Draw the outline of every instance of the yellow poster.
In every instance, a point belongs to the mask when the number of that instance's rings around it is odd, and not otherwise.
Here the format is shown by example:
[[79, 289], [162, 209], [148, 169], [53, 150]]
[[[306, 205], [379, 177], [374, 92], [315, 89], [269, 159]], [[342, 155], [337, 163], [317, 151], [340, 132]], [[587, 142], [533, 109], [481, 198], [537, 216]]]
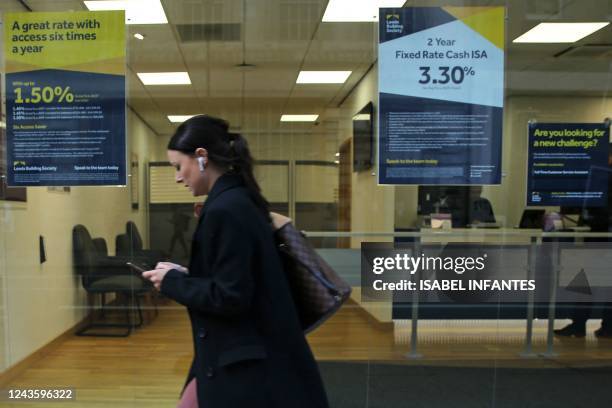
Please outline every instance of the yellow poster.
[[15, 186], [126, 185], [125, 118], [125, 11], [97, 11], [92, 12], [45, 13], [6, 13], [4, 21], [4, 54], [6, 58], [7, 158], [9, 165], [8, 184]]

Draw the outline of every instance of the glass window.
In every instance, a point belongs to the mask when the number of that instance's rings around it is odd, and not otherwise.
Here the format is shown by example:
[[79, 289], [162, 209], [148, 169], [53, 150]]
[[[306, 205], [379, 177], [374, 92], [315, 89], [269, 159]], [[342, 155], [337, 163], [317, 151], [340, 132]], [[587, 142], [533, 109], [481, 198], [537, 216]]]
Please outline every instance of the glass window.
[[[612, 283], [609, 276], [611, 217], [611, 144], [612, 1], [448, 0], [369, 1], [313, 0], [151, 0], [147, 1], [13, 0], [0, 3], [0, 53], [2, 109], [0, 135], [0, 380], [3, 400], [35, 400], [33, 390], [58, 390], [51, 398], [72, 397], [78, 405], [171, 406], [178, 403], [196, 351], [206, 354], [206, 341], [233, 319], [206, 320], [181, 304], [182, 297], [161, 293], [140, 275], [163, 260], [187, 267], [194, 265], [205, 195], [189, 180], [199, 180], [195, 146], [181, 152], [184, 165], [167, 155], [169, 142], [183, 121], [200, 114], [227, 120], [229, 133], [245, 137], [254, 161], [254, 176], [272, 211], [289, 217], [320, 257], [353, 289], [350, 297], [330, 319], [306, 337], [317, 363], [331, 407], [478, 406], [606, 406], [612, 356]], [[205, 158], [226, 171], [238, 170], [235, 136], [225, 134], [230, 159], [221, 161], [210, 146]], [[223, 359], [211, 351], [210, 366], [192, 366], [199, 379], [219, 380]], [[396, 282], [415, 281], [418, 289], [373, 290], [374, 281]], [[375, 258], [390, 260], [382, 274], [373, 273]], [[273, 343], [263, 343], [262, 352], [246, 360], [274, 354]], [[265, 330], [257, 326], [249, 339], [266, 337]], [[94, 9], [126, 9], [123, 16]]]

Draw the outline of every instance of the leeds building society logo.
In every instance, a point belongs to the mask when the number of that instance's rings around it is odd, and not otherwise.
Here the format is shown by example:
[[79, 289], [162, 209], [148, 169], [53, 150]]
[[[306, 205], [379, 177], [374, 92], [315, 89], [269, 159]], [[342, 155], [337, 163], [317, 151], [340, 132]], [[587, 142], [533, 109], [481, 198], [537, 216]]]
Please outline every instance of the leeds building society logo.
[[22, 168], [26, 166], [26, 162], [24, 161], [14, 161], [13, 164], [13, 170], [18, 170], [16, 169]]
[[401, 24], [400, 23], [400, 15], [395, 13], [391, 13], [393, 14], [386, 14], [385, 18], [386, 20], [386, 32], [389, 33], [402, 33], [403, 29], [403, 25]]

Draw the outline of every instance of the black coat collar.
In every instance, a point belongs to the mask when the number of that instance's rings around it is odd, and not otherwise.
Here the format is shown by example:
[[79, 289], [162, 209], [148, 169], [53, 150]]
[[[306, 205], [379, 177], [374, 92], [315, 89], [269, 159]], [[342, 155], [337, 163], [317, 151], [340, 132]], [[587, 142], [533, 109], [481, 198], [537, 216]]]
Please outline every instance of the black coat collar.
[[202, 213], [204, 213], [206, 209], [210, 204], [216, 198], [223, 192], [229, 189], [242, 186], [244, 184], [241, 176], [237, 174], [233, 173], [225, 173], [217, 179], [210, 191], [203, 206]]

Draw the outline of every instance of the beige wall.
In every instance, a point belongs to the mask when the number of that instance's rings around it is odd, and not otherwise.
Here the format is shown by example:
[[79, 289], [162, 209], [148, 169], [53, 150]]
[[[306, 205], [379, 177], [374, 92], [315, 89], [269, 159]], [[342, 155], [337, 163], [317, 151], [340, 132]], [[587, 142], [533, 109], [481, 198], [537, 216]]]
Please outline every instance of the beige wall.
[[[87, 311], [83, 309], [86, 297], [79, 280], [75, 278], [72, 266], [72, 243], [71, 230], [75, 224], [84, 224], [94, 237], [105, 237], [110, 251], [114, 252], [115, 236], [124, 232], [126, 220], [135, 220], [144, 237], [148, 229], [145, 184], [145, 172], [147, 160], [156, 137], [136, 116], [128, 112], [128, 149], [138, 154], [139, 160], [140, 210], [132, 210], [128, 187], [73, 187], [70, 193], [50, 191], [46, 188], [28, 188], [28, 203], [12, 203], [0, 201], [0, 281], [1, 285], [0, 302], [3, 312], [0, 338], [3, 343], [2, 369], [12, 366], [80, 321]], [[39, 265], [38, 235], [45, 237], [48, 262]]]
[[[356, 173], [354, 172], [352, 177], [351, 228], [352, 232], [392, 232], [394, 227], [395, 212], [395, 187], [378, 185], [376, 164], [371, 170]], [[352, 136], [352, 116], [361, 110], [368, 102], [372, 102], [374, 106], [374, 124], [375, 140], [378, 140], [378, 120], [377, 116], [378, 108], [378, 70], [375, 66], [368, 73], [350, 95], [341, 107], [342, 111], [340, 121], [339, 144]], [[357, 238], [352, 241], [352, 247], [358, 247], [362, 239]], [[375, 147], [375, 157], [377, 154], [377, 147]]]
[[[373, 169], [352, 174], [351, 232], [390, 232], [394, 231], [396, 198], [396, 187], [378, 185], [377, 177], [376, 159], [375, 158]], [[353, 91], [342, 106], [338, 144], [352, 136], [352, 116], [358, 112], [369, 102], [373, 103], [375, 112], [373, 126], [375, 134], [375, 140], [378, 140], [378, 70], [374, 66]], [[359, 303], [365, 311], [379, 321], [386, 322], [391, 321], [391, 302], [361, 302], [361, 296], [360, 287], [355, 287], [351, 295], [352, 299]], [[357, 236], [351, 239], [351, 246], [359, 249], [361, 241], [390, 241], [382, 237], [373, 238]], [[376, 158], [378, 153], [376, 145], [374, 154]]]
[[6, 282], [6, 242], [5, 237], [6, 233], [4, 232], [6, 223], [5, 220], [5, 210], [0, 210], [0, 227], [2, 228], [0, 231], [0, 371], [7, 367], [8, 350], [7, 335], [8, 318], [7, 313], [7, 309]]

